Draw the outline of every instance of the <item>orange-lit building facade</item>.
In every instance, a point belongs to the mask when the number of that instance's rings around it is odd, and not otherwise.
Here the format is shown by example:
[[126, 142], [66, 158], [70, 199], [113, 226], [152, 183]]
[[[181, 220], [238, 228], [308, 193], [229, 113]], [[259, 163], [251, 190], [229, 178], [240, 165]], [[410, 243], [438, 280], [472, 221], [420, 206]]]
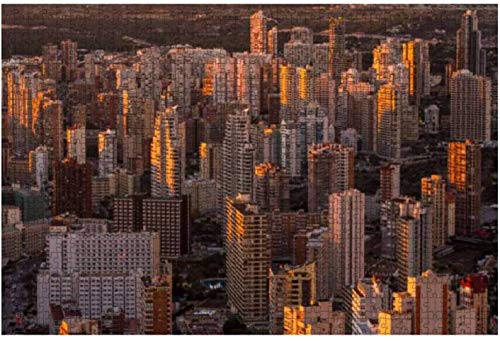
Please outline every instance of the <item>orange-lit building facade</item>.
[[467, 140], [463, 142], [450, 142], [448, 145], [448, 159], [447, 164], [448, 184], [448, 188], [455, 196], [455, 223], [457, 235], [465, 235], [470, 233], [480, 227], [481, 180], [481, 146], [475, 143], [471, 140]]

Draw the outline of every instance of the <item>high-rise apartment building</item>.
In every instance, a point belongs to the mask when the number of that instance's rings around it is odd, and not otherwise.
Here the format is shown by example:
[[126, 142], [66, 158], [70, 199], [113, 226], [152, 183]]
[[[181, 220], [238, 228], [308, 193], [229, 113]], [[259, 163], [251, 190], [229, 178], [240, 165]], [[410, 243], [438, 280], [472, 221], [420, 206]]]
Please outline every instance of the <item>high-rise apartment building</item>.
[[389, 163], [380, 167], [380, 189], [381, 195], [380, 200], [382, 202], [396, 198], [400, 196], [400, 165], [395, 163]]
[[80, 217], [90, 217], [92, 214], [91, 198], [92, 180], [92, 170], [89, 163], [80, 164], [74, 159], [66, 159], [55, 164], [53, 173], [55, 186], [52, 196], [52, 214], [56, 215], [68, 212], [75, 214]]
[[147, 335], [163, 335], [172, 334], [173, 330], [172, 321], [174, 308], [172, 302], [172, 291], [173, 287], [171, 274], [163, 274], [154, 278], [143, 277], [141, 283], [141, 314], [140, 322], [142, 331]]
[[461, 22], [461, 26], [459, 30], [457, 30], [456, 41], [456, 70], [466, 69], [477, 75], [483, 74], [482, 70], [481, 53], [481, 32], [478, 28], [478, 23], [477, 12], [474, 10], [468, 10], [462, 15]]
[[341, 335], [345, 334], [345, 316], [344, 312], [338, 311], [334, 311], [332, 305], [332, 301], [321, 301], [313, 305], [307, 306], [300, 305], [298, 306], [285, 306], [284, 311], [284, 334], [289, 335]]
[[19, 156], [26, 156], [29, 151], [34, 149], [36, 145], [35, 135], [39, 117], [35, 114], [37, 110], [36, 105], [37, 89], [39, 81], [39, 77], [37, 73], [27, 71], [20, 69], [11, 70], [7, 75], [7, 114], [5, 131], [11, 138], [13, 150], [13, 154]]
[[402, 60], [408, 70], [408, 74], [409, 78], [408, 83], [408, 91], [410, 104], [420, 105], [421, 99], [422, 97], [430, 95], [430, 69], [429, 50], [428, 43], [419, 38], [402, 44]]
[[313, 262], [291, 268], [287, 267], [281, 268], [274, 271], [270, 270], [269, 279], [269, 304], [270, 334], [283, 334], [283, 311], [285, 306], [308, 306], [314, 304], [316, 301], [316, 263]]
[[268, 270], [271, 262], [269, 226], [267, 214], [260, 211], [258, 206], [252, 203], [248, 194], [242, 194], [235, 197], [229, 197], [226, 202], [225, 233], [226, 239], [225, 243], [226, 255], [227, 290], [229, 303], [239, 314], [245, 324], [249, 327], [267, 329], [269, 324]]
[[345, 25], [344, 18], [340, 17], [338, 18], [330, 18], [329, 23], [329, 32], [328, 30], [329, 38], [329, 73], [332, 78], [336, 81], [336, 84], [340, 84], [341, 75], [345, 68]]
[[221, 145], [212, 143], [202, 142], [199, 147], [200, 167], [200, 175], [202, 179], [211, 180], [219, 180], [220, 175], [222, 170], [221, 153]]
[[412, 314], [408, 312], [401, 312], [385, 310], [381, 310], [378, 315], [378, 335], [410, 335], [412, 332]]
[[418, 335], [427, 334], [447, 334], [448, 328], [448, 315], [449, 280], [448, 275], [440, 275], [434, 274], [430, 269], [419, 275], [408, 277], [408, 292], [414, 300], [414, 313], [413, 317], [414, 333]]
[[227, 197], [234, 197], [240, 193], [252, 193], [253, 187], [253, 154], [254, 148], [250, 142], [250, 118], [249, 109], [237, 109], [230, 111], [226, 121], [225, 134], [222, 149], [222, 198], [220, 198], [221, 203], [220, 207], [223, 208], [225, 202]]
[[346, 191], [354, 187], [354, 152], [352, 148], [337, 144], [318, 144], [310, 147], [307, 155], [308, 165], [308, 208], [309, 212], [317, 212], [328, 207], [328, 198], [331, 193]]
[[74, 42], [68, 39], [61, 42], [62, 62], [61, 72], [62, 74], [62, 79], [67, 82], [74, 81], [77, 77], [77, 71], [78, 55], [77, 53], [78, 43]]
[[78, 164], [84, 164], [86, 160], [86, 130], [84, 126], [74, 126], [66, 129], [67, 153], [67, 158], [75, 159]]
[[398, 160], [401, 157], [402, 123], [403, 110], [407, 109], [407, 95], [406, 91], [392, 83], [388, 83], [380, 87], [377, 94], [377, 152], [381, 157]]
[[266, 53], [267, 47], [267, 19], [262, 11], [258, 11], [251, 15], [250, 20], [250, 53]]
[[116, 131], [109, 129], [105, 131], [99, 132], [98, 137], [98, 164], [99, 176], [103, 177], [109, 175], [113, 173], [117, 167], [117, 144]]
[[454, 194], [455, 200], [455, 222], [457, 235], [465, 235], [475, 230], [480, 227], [481, 189], [481, 146], [470, 140], [463, 142], [450, 142], [448, 145], [448, 159], [447, 163], [448, 185], [448, 190]]
[[147, 231], [157, 232], [160, 239], [160, 259], [162, 263], [168, 260], [175, 259], [190, 252], [191, 241], [189, 200], [185, 196], [177, 198], [149, 198], [142, 200], [142, 230]]
[[421, 198], [422, 202], [432, 208], [432, 240], [433, 248], [443, 247], [448, 239], [448, 223], [446, 220], [446, 211], [447, 207], [446, 202], [446, 181], [439, 175], [432, 175], [431, 177], [421, 178]]
[[32, 171], [35, 175], [35, 181], [38, 188], [42, 189], [46, 187], [48, 182], [50, 165], [49, 160], [48, 150], [46, 146], [38, 146], [34, 151], [30, 153], [31, 158], [30, 159], [30, 164]]
[[342, 81], [339, 86], [337, 100], [335, 128], [339, 132], [349, 128], [353, 128], [361, 135], [362, 143], [362, 149], [368, 151], [374, 151], [376, 146], [376, 138], [377, 132], [376, 128], [377, 118], [377, 112], [375, 88], [372, 84], [360, 81], [360, 77], [358, 71], [354, 69], [350, 69], [342, 74]]
[[267, 33], [267, 53], [273, 55], [273, 57], [279, 56], [278, 55], [278, 27], [274, 25]]
[[159, 274], [160, 264], [159, 258], [160, 248], [160, 243], [158, 234], [150, 232], [131, 233], [127, 232], [119, 233], [110, 233], [100, 230], [94, 230], [84, 224], [84, 228], [79, 231], [49, 234], [47, 238], [48, 248], [48, 257], [49, 273], [68, 274], [79, 272], [84, 273], [124, 273], [141, 269], [145, 276], [155, 276]]
[[460, 281], [459, 298], [460, 304], [468, 308], [473, 308], [476, 313], [476, 334], [487, 334], [488, 330], [489, 311], [488, 296], [488, 278], [483, 274], [473, 274], [467, 276]]
[[450, 85], [450, 114], [451, 138], [455, 140], [472, 139], [479, 141], [489, 141], [491, 137], [491, 83], [490, 79], [483, 76], [478, 76], [467, 70], [460, 70], [452, 74]]
[[329, 196], [329, 224], [333, 253], [333, 267], [334, 271], [333, 282], [333, 292], [334, 296], [339, 295], [345, 287], [349, 287], [364, 277], [365, 247], [364, 243], [365, 235], [365, 195], [356, 189], [350, 189], [342, 192], [334, 193]]
[[290, 178], [288, 174], [275, 165], [267, 162], [255, 165], [253, 185], [253, 201], [264, 211], [271, 211], [278, 209], [281, 211], [288, 211], [290, 208]]
[[373, 51], [373, 64], [372, 66], [375, 70], [376, 74], [376, 79], [380, 81], [390, 81], [390, 72], [389, 68], [391, 65], [395, 65], [401, 62], [402, 52], [400, 43], [398, 39], [392, 38], [387, 38], [386, 41], [381, 42], [379, 46], [375, 47]]
[[394, 204], [398, 205], [400, 210], [398, 217], [388, 224], [395, 222], [394, 252], [397, 264], [398, 274], [398, 288], [403, 291], [407, 284], [407, 278], [410, 276], [417, 276], [426, 271], [432, 268], [432, 209], [424, 206], [419, 202], [404, 197], [394, 200]]
[[176, 107], [169, 107], [162, 111], [158, 111], [155, 120], [153, 138], [151, 144], [151, 193], [153, 197], [160, 198], [177, 197], [181, 195], [181, 184], [183, 180], [184, 155], [179, 138], [179, 134], [178, 115]]

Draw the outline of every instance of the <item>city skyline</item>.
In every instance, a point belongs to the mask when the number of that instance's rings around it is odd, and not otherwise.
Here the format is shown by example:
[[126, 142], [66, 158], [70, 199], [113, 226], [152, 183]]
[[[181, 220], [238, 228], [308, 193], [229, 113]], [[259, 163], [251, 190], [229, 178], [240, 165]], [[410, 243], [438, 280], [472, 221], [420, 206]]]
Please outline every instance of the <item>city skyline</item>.
[[2, 334], [159, 335], [171, 334], [336, 335], [446, 335], [497, 334], [498, 294], [498, 127], [498, 38], [497, 5], [424, 5], [3, 5], [2, 8]]

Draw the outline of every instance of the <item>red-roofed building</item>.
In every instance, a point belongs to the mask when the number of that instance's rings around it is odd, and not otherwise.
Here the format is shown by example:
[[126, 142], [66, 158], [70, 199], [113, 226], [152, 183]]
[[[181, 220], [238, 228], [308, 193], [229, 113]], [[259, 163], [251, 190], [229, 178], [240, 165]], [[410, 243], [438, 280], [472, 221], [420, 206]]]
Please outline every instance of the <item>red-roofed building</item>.
[[476, 317], [477, 321], [476, 334], [486, 334], [488, 327], [488, 315], [489, 311], [488, 300], [488, 277], [482, 274], [473, 274], [467, 276], [460, 281], [460, 303], [467, 307], [473, 307], [476, 311]]

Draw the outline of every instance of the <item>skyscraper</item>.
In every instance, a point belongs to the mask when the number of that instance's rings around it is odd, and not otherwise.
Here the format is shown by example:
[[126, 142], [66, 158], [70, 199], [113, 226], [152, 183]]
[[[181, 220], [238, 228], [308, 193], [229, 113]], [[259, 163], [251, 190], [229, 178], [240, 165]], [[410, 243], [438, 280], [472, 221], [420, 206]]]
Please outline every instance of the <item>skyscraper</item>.
[[448, 185], [449, 191], [453, 193], [455, 197], [455, 209], [456, 235], [465, 235], [475, 230], [480, 227], [481, 190], [481, 146], [470, 140], [463, 142], [450, 142], [448, 145], [448, 159], [447, 163]]
[[430, 71], [429, 50], [428, 43], [419, 38], [403, 44], [402, 57], [403, 62], [406, 66], [409, 72], [409, 96], [410, 104], [420, 105], [421, 97], [430, 95]]
[[481, 69], [481, 63], [480, 59], [481, 53], [481, 32], [478, 28], [478, 23], [477, 12], [474, 10], [467, 10], [462, 16], [460, 29], [457, 31], [456, 40], [456, 70], [466, 69], [476, 75], [482, 74]]
[[92, 213], [91, 189], [92, 171], [90, 164], [86, 163], [80, 164], [74, 159], [67, 159], [55, 163], [54, 170], [54, 179], [55, 185], [54, 192], [52, 196], [52, 214], [56, 215], [68, 212], [75, 214], [79, 217], [90, 217]]
[[459, 298], [460, 304], [466, 306], [464, 307], [473, 308], [476, 312], [476, 334], [487, 334], [488, 330], [488, 317], [489, 313], [488, 296], [488, 277], [483, 274], [473, 274], [467, 276], [460, 281]]
[[164, 274], [151, 278], [147, 277], [143, 277], [141, 283], [142, 305], [141, 324], [144, 334], [149, 335], [161, 335], [172, 334], [172, 320], [174, 308], [172, 302], [172, 293], [173, 287], [171, 274]]
[[61, 42], [62, 60], [62, 66], [61, 70], [62, 74], [62, 79], [67, 82], [74, 81], [77, 77], [77, 67], [78, 59], [77, 50], [78, 46], [77, 42], [74, 42], [68, 39]]
[[333, 267], [334, 271], [333, 282], [333, 293], [335, 297], [340, 294], [344, 288], [351, 286], [364, 277], [365, 237], [365, 195], [356, 189], [351, 189], [338, 193], [334, 193], [329, 196], [329, 227], [331, 235], [333, 254]]
[[109, 129], [105, 131], [99, 132], [98, 137], [98, 161], [99, 176], [102, 177], [113, 173], [117, 166], [117, 146], [116, 131]]
[[400, 165], [395, 163], [389, 163], [380, 167], [380, 186], [381, 196], [380, 200], [382, 202], [396, 198], [400, 196]]
[[447, 215], [446, 212], [447, 207], [446, 202], [446, 181], [439, 175], [432, 175], [431, 177], [421, 178], [421, 194], [422, 202], [432, 208], [432, 239], [433, 248], [437, 248], [444, 245], [448, 239], [448, 223], [446, 220]]
[[67, 157], [70, 158], [75, 159], [77, 163], [82, 164], [86, 163], [86, 130], [84, 126], [74, 126], [66, 129], [67, 151]]
[[328, 208], [328, 196], [332, 193], [345, 191], [354, 187], [354, 152], [352, 148], [337, 144], [318, 144], [309, 148], [308, 155], [308, 212], [316, 212]]
[[49, 173], [49, 168], [50, 168], [48, 152], [47, 148], [44, 146], [38, 146], [33, 153], [32, 167], [34, 168], [35, 178], [36, 184], [38, 188], [43, 189], [47, 184]]
[[329, 23], [329, 73], [331, 77], [335, 80], [336, 84], [340, 84], [341, 75], [345, 68], [345, 23], [343, 17], [337, 18], [330, 18]]
[[395, 255], [397, 263], [398, 275], [397, 277], [399, 290], [405, 290], [407, 283], [408, 276], [418, 276], [423, 272], [432, 268], [432, 210], [424, 206], [419, 202], [413, 201], [400, 206], [400, 209], [406, 209], [406, 211], [401, 212], [398, 218], [396, 218], [395, 233]]
[[419, 275], [408, 277], [408, 292], [414, 299], [415, 308], [414, 319], [414, 333], [418, 335], [427, 334], [447, 334], [448, 326], [448, 301], [449, 293], [448, 289], [449, 283], [449, 279], [447, 275], [439, 275], [435, 274], [430, 270]]
[[267, 52], [275, 57], [278, 55], [278, 28], [277, 26], [273, 26], [267, 33]]
[[270, 270], [269, 279], [269, 285], [270, 307], [269, 312], [271, 334], [283, 334], [283, 311], [285, 306], [296, 306], [300, 305], [305, 306], [313, 305], [316, 300], [316, 263], [314, 262], [290, 268], [286, 267], [274, 271]]
[[158, 198], [177, 197], [181, 195], [181, 184], [183, 180], [183, 155], [179, 138], [178, 116], [176, 107], [169, 107], [162, 111], [158, 111], [155, 119], [153, 139], [151, 143], [151, 192], [152, 196]]
[[226, 215], [225, 219], [226, 237], [225, 247], [226, 253], [227, 293], [230, 306], [236, 309], [245, 324], [250, 327], [267, 329], [269, 324], [268, 315], [269, 308], [268, 277], [268, 269], [270, 265], [270, 241], [268, 217], [267, 213], [262, 213], [256, 205], [252, 203], [248, 194], [242, 194], [235, 197], [226, 198]]
[[284, 334], [289, 335], [340, 335], [345, 334], [345, 320], [346, 318], [344, 312], [338, 311], [334, 311], [332, 305], [332, 301], [320, 301], [313, 305], [307, 306], [300, 305], [296, 306], [285, 306], [284, 311]]
[[281, 211], [288, 211], [290, 207], [290, 178], [288, 174], [275, 165], [270, 163], [262, 163], [255, 166], [253, 185], [253, 199], [258, 206], [264, 211], [271, 211], [278, 209]]
[[250, 142], [250, 117], [249, 110], [238, 107], [229, 111], [226, 122], [225, 133], [222, 149], [222, 195], [220, 208], [223, 208], [225, 202], [227, 197], [234, 197], [240, 193], [252, 193], [253, 187], [252, 183], [253, 179], [253, 152], [254, 148]]
[[451, 138], [456, 140], [469, 139], [473, 139], [479, 141], [489, 141], [491, 136], [491, 83], [490, 79], [482, 76], [473, 75], [469, 70], [459, 70], [453, 74], [451, 79], [450, 90], [451, 97], [450, 102], [450, 112]]
[[389, 83], [380, 87], [377, 94], [377, 153], [383, 157], [396, 160], [400, 158], [401, 154], [401, 135], [403, 110], [406, 109], [407, 95], [405, 91], [391, 83]]
[[188, 201], [185, 195], [181, 198], [148, 198], [142, 200], [142, 230], [146, 231], [157, 232], [160, 240], [160, 261], [163, 263], [177, 258], [190, 252], [191, 242], [191, 229], [189, 201]]
[[267, 45], [267, 19], [262, 11], [258, 11], [251, 15], [250, 20], [250, 53], [266, 53]]

